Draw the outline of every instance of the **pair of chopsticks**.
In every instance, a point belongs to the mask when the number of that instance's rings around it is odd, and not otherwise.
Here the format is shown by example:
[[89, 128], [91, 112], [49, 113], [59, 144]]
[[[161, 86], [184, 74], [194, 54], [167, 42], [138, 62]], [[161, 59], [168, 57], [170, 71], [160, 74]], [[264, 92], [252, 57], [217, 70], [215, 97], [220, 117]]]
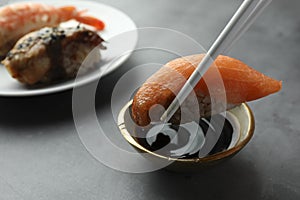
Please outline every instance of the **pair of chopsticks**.
[[266, 7], [270, 4], [272, 0], [244, 0], [244, 1], [220, 34], [212, 45], [207, 53], [180, 91], [176, 97], [167, 109], [160, 118], [162, 122], [168, 122], [183, 102], [192, 91], [193, 89], [217, 57], [218, 55], [223, 54], [229, 50], [233, 45], [249, 28]]

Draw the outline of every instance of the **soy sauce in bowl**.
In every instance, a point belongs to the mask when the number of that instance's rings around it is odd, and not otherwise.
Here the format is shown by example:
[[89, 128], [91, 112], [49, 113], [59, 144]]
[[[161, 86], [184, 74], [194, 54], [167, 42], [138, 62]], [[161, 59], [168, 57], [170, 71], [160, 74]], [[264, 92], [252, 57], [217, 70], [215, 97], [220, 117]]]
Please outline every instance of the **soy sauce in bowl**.
[[155, 124], [145, 127], [139, 127], [133, 121], [130, 113], [132, 101], [129, 101], [121, 110], [118, 117], [118, 123], [120, 131], [125, 140], [135, 148], [142, 156], [151, 161], [156, 162], [160, 161], [171, 163], [165, 167], [171, 171], [186, 172], [190, 172], [213, 166], [227, 160], [239, 152], [249, 142], [253, 135], [255, 123], [253, 115], [251, 110], [247, 104], [242, 104], [226, 112], [226, 114], [215, 115], [213, 118], [203, 118], [198, 122], [193, 122], [179, 125], [173, 124]]

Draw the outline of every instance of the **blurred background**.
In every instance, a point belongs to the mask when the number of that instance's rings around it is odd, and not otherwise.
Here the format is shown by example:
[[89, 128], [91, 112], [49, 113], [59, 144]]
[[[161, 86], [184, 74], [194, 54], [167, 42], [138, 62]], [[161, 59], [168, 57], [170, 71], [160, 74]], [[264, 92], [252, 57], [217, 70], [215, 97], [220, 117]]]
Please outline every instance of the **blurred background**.
[[[162, 200], [167, 199], [260, 199], [268, 200], [281, 199], [300, 200], [300, 127], [299, 123], [300, 79], [299, 61], [300, 49], [300, 19], [299, 14], [300, 0], [274, 0], [271, 4], [228, 54], [243, 61], [258, 70], [276, 79], [283, 81], [283, 88], [281, 92], [263, 99], [249, 103], [254, 113], [256, 121], [256, 129], [253, 139], [236, 157], [225, 163], [196, 174], [179, 174], [162, 170], [145, 174], [127, 174], [110, 169], [97, 162], [86, 150], [80, 141], [74, 125], [72, 113], [72, 91], [45, 96], [24, 98], [0, 98], [0, 199], [11, 200], [86, 199], [86, 200], [111, 199], [145, 200], [154, 199]], [[139, 27], [162, 27], [176, 30], [193, 38], [207, 49], [218, 35], [242, 1], [238, 0], [166, 0], [162, 1], [156, 0], [96, 0], [100, 2], [118, 8], [130, 16]], [[105, 88], [98, 92], [96, 98], [97, 106], [95, 111], [104, 118], [110, 111], [110, 98], [114, 85], [122, 75], [145, 58], [134, 54], [123, 66], [103, 79]], [[150, 37], [141, 39], [148, 42], [159, 43], [171, 42], [165, 37]], [[165, 61], [158, 55], [153, 56], [158, 60]]]

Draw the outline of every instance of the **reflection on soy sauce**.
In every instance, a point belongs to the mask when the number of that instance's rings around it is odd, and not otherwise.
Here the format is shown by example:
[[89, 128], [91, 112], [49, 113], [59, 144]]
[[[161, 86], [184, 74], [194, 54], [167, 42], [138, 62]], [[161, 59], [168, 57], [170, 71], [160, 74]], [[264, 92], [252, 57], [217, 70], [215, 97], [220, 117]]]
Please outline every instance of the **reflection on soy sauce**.
[[[167, 124], [165, 128], [155, 134], [151, 133], [150, 135], [149, 130], [139, 130], [143, 132], [143, 133], [140, 132], [141, 135], [146, 135], [146, 138], [136, 138], [139, 143], [146, 148], [159, 154], [169, 157], [174, 157], [172, 153], [177, 150], [182, 148], [190, 143], [190, 140], [194, 139], [191, 132], [181, 125]], [[222, 125], [220, 136], [212, 149], [208, 155], [212, 155], [216, 153], [221, 152], [225, 150], [230, 146], [233, 136], [233, 127], [229, 121], [225, 117], [221, 115], [215, 115], [214, 120], [220, 121]], [[214, 130], [220, 130], [220, 128], [214, 128], [211, 122], [211, 118], [203, 118], [197, 123], [202, 133], [204, 138], [205, 138], [209, 128], [212, 134], [217, 134]], [[187, 152], [179, 156], [176, 156], [176, 158], [198, 158], [199, 150], [195, 152]], [[178, 137], [175, 138], [176, 142], [174, 143], [174, 137]], [[202, 144], [198, 144], [199, 147]], [[216, 125], [217, 123], [213, 123]]]

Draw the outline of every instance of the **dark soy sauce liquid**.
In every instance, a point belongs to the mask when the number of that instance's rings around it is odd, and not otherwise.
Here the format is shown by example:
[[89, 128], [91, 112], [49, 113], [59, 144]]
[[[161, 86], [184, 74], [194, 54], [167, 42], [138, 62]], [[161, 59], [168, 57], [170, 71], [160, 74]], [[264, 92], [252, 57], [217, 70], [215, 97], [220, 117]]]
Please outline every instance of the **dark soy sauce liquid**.
[[[168, 135], [162, 131], [163, 132], [159, 132], [154, 136], [150, 136], [154, 142], [150, 144], [147, 139], [148, 130], [139, 130], [137, 136], [140, 134], [146, 136], [146, 138], [136, 137], [137, 142], [143, 146], [151, 151], [154, 151], [159, 154], [164, 156], [173, 157], [171, 151], [181, 148], [188, 143], [190, 138], [191, 134], [187, 129], [182, 127], [179, 125], [171, 124], [167, 124], [168, 128], [176, 132], [180, 129], [180, 133], [177, 135], [178, 139], [178, 143], [176, 144], [171, 143], [172, 138]], [[208, 155], [212, 155], [225, 150], [229, 147], [233, 138], [233, 126], [225, 117], [221, 115], [216, 115], [218, 116], [214, 116], [214, 120], [220, 121], [222, 127], [220, 135], [216, 143]], [[199, 127], [201, 128], [205, 138], [208, 129], [213, 130], [213, 134], [218, 134], [214, 131], [220, 129], [220, 127], [216, 128], [209, 128], [214, 126], [213, 125], [210, 118], [201, 119], [198, 123]], [[198, 158], [199, 152], [198, 150], [196, 153], [187, 153], [182, 155], [176, 158]]]

